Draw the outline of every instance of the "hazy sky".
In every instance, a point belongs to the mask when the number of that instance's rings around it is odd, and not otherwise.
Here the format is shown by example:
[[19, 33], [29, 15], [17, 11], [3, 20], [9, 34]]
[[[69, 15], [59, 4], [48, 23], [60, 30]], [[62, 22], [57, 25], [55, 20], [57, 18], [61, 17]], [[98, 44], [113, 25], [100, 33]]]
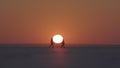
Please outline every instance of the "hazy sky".
[[50, 38], [55, 34], [62, 34], [64, 37], [66, 43], [69, 44], [100, 44], [120, 44], [120, 0], [0, 0], [0, 43], [39, 43], [41, 44], [46, 43], [44, 44], [49, 43]]

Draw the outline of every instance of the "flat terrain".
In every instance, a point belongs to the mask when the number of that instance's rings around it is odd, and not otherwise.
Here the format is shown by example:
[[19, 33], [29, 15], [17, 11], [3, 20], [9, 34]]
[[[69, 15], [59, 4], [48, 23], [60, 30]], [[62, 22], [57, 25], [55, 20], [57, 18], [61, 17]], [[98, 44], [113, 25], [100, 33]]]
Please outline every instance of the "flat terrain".
[[40, 47], [13, 47], [1, 46], [0, 49], [0, 68], [120, 68], [120, 47], [116, 46], [116, 47], [109, 46], [103, 47], [105, 46], [99, 47], [92, 46], [90, 47], [74, 47], [60, 48], [56, 48]]

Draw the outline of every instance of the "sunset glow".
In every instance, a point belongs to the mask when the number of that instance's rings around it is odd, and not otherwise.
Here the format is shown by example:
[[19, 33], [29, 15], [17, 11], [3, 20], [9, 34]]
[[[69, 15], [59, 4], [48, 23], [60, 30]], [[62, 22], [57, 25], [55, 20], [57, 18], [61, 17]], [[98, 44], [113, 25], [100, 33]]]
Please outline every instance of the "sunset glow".
[[53, 38], [53, 42], [56, 43], [61, 43], [63, 41], [63, 37], [60, 35], [54, 35]]
[[49, 42], [50, 38], [56, 34], [61, 34], [64, 38], [66, 43], [69, 44], [120, 44], [120, 6], [119, 2], [120, 0], [3, 0], [1, 1], [0, 2], [0, 44], [49, 44]]

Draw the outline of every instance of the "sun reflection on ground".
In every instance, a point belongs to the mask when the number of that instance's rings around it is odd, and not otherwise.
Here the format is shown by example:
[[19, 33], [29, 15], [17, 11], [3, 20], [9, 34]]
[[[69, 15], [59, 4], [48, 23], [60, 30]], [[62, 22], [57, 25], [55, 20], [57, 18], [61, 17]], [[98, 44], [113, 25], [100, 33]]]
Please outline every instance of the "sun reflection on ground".
[[55, 67], [64, 67], [66, 62], [65, 61], [66, 57], [65, 53], [65, 49], [61, 48], [52, 48], [53, 53], [51, 58], [53, 59], [52, 64], [54, 64]]

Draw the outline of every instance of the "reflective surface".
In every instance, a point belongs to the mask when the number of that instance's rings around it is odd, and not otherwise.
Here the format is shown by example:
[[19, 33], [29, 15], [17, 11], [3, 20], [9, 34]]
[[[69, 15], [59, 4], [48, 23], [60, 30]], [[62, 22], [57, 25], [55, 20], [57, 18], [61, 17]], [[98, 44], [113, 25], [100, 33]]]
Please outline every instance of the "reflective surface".
[[0, 47], [0, 68], [120, 68], [120, 47], [82, 47], [60, 48], [55, 48], [39, 47]]

